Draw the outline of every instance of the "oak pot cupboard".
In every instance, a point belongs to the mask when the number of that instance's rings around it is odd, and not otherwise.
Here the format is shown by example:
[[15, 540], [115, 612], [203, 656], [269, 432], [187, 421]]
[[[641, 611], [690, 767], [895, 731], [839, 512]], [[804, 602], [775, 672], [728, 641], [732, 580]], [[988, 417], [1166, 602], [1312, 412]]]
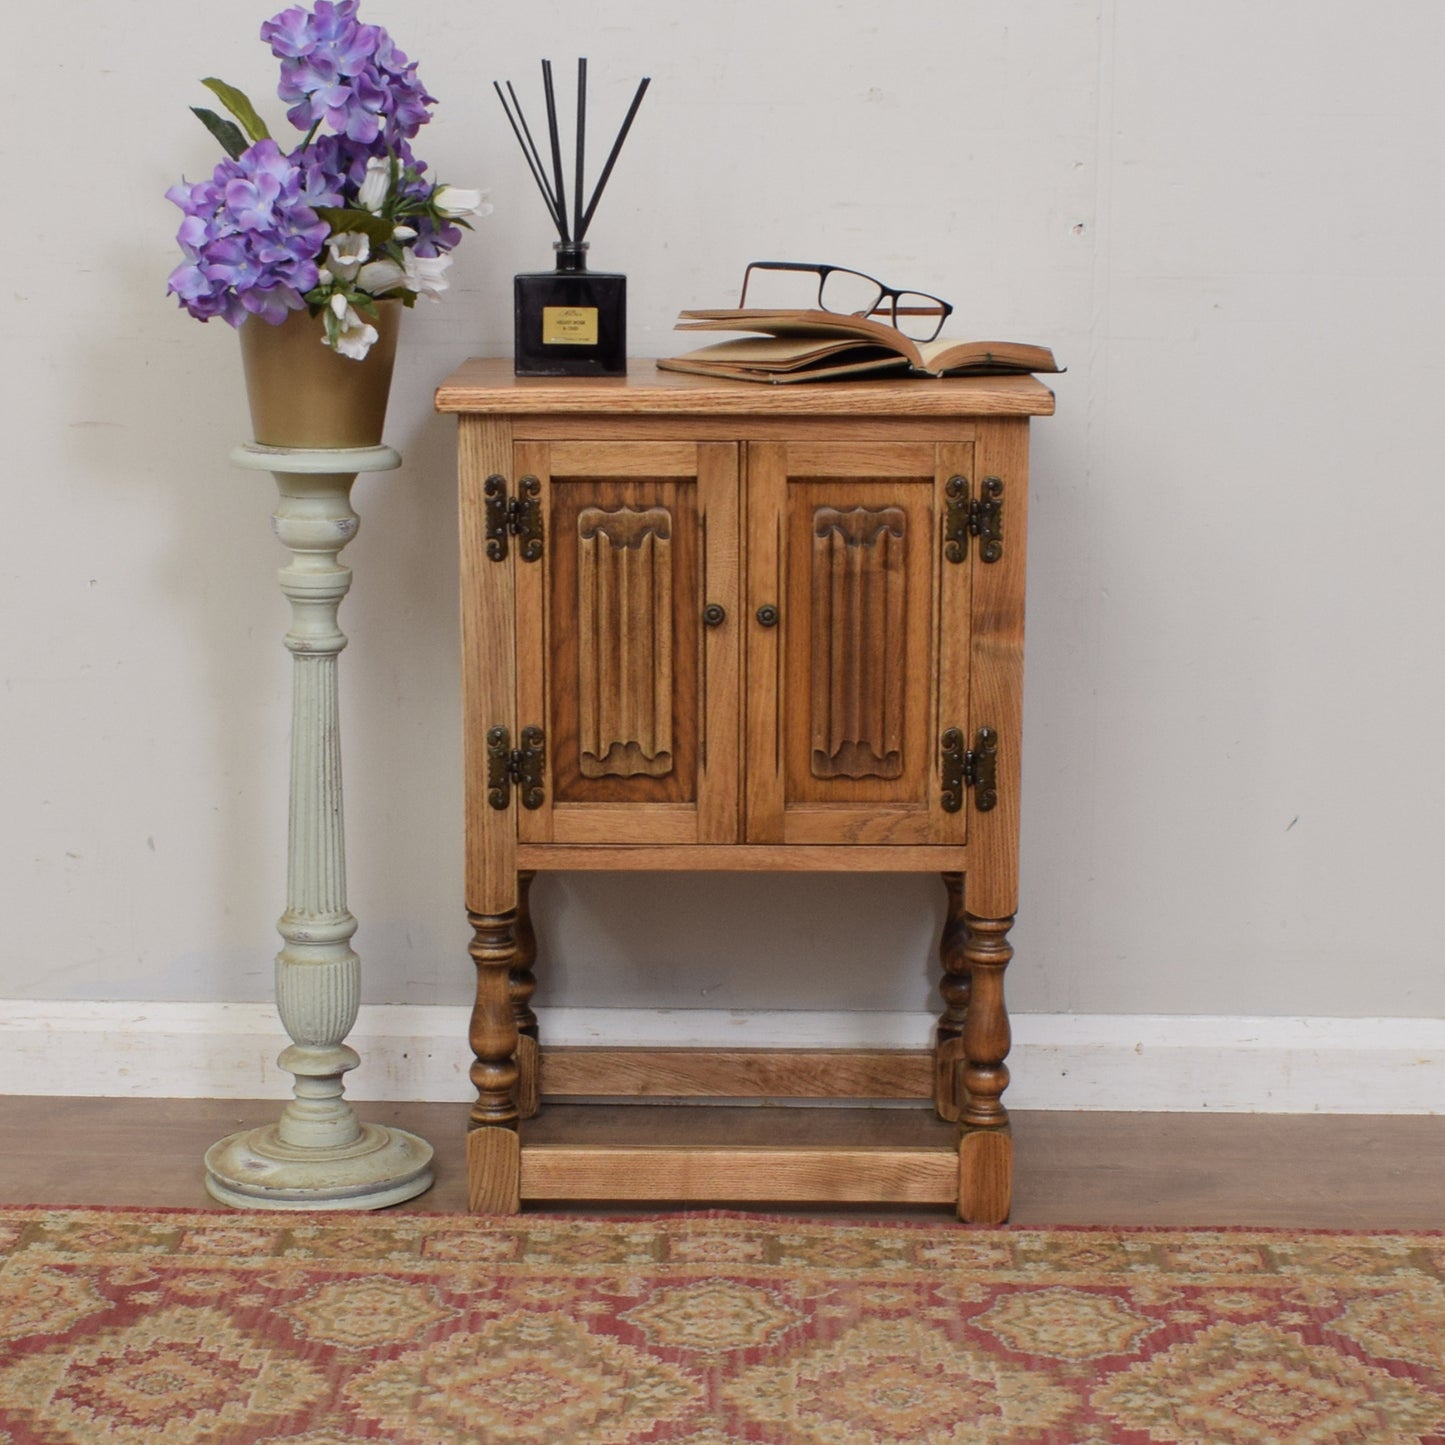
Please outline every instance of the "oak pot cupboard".
[[[439, 387], [437, 408], [458, 415], [465, 738], [466, 896], [477, 973], [468, 1164], [471, 1208], [515, 1213], [524, 1199], [851, 1200], [950, 1202], [964, 1220], [1001, 1222], [1010, 1210], [1011, 1144], [1004, 1094], [1009, 1036], [1003, 982], [1016, 903], [1028, 420], [1053, 412], [1053, 394], [1032, 376], [878, 380], [774, 387], [677, 375], [634, 361], [626, 378], [516, 378], [505, 361], [469, 361]], [[763, 1050], [573, 1050], [555, 1071], [538, 1038], [529, 884], [538, 870], [935, 871], [949, 900], [940, 951], [943, 1007], [924, 1069], [915, 1056]], [[549, 1094], [927, 1096], [950, 1127], [944, 1142], [899, 1138], [729, 1140], [712, 1127], [696, 1141], [529, 1138], [544, 1086]]]

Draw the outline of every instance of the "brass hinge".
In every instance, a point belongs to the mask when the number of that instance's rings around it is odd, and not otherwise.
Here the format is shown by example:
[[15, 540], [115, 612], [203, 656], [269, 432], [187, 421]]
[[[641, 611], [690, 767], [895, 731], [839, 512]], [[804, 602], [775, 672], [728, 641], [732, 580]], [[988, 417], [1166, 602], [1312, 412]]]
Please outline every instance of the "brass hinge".
[[997, 756], [998, 738], [995, 729], [985, 727], [978, 730], [975, 749], [964, 750], [962, 730], [955, 728], [946, 729], [941, 738], [942, 770], [942, 806], [945, 812], [958, 812], [962, 808], [964, 790], [969, 787], [975, 788], [975, 809], [980, 812], [990, 811], [997, 805]]
[[954, 474], [945, 485], [946, 508], [944, 526], [945, 557], [951, 564], [965, 561], [969, 536], [979, 538], [979, 557], [986, 563], [998, 562], [1003, 555], [1002, 508], [1003, 481], [995, 476], [984, 477], [980, 485], [980, 496], [970, 499], [968, 478]]
[[487, 734], [488, 768], [488, 802], [493, 809], [504, 810], [510, 805], [512, 787], [518, 788], [523, 808], [534, 809], [541, 807], [544, 801], [543, 778], [545, 759], [544, 735], [541, 727], [529, 726], [522, 730], [520, 748], [512, 749], [509, 728], [494, 725]]
[[538, 561], [542, 555], [542, 527], [539, 502], [540, 482], [535, 476], [523, 476], [518, 483], [518, 497], [509, 497], [506, 478], [499, 474], [493, 474], [484, 481], [486, 549], [488, 557], [495, 561], [505, 560], [508, 554], [508, 537], [517, 537], [519, 553], [524, 561]]

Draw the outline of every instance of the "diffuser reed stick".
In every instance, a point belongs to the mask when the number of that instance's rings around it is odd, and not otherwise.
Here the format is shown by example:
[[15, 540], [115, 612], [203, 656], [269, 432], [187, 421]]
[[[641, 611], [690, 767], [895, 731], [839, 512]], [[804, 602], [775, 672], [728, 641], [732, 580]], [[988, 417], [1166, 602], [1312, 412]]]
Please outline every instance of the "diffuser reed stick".
[[512, 93], [512, 102], [516, 112], [510, 107], [498, 83], [494, 80], [493, 84], [516, 137], [554, 223], [561, 230], [556, 204], [547, 185], [534, 144], [522, 113], [520, 104], [509, 81], [507, 90]]
[[644, 95], [650, 83], [650, 78], [644, 77], [640, 83], [597, 183], [596, 188], [585, 212], [579, 222], [577, 240], [581, 240], [587, 229], [635, 117]]
[[549, 181], [547, 162], [532, 135], [513, 84], [508, 80], [505, 95], [499, 82], [492, 82], [563, 245], [581, 245], [651, 79], [645, 76], [640, 82], [585, 209], [583, 205], [587, 101], [587, 60], [581, 57], [578, 62], [576, 136], [573, 160], [573, 208], [569, 219], [555, 84], [550, 59], [541, 61], [548, 132], [551, 177]]
[[578, 219], [579, 236], [581, 240], [581, 218], [583, 214], [583, 188], [585, 141], [587, 60], [579, 57], [578, 66], [576, 121], [574, 216]]
[[554, 195], [557, 203], [559, 231], [564, 244], [569, 242], [568, 214], [562, 168], [562, 161], [557, 108], [550, 61], [543, 59], [542, 65], [549, 135], [555, 185]]

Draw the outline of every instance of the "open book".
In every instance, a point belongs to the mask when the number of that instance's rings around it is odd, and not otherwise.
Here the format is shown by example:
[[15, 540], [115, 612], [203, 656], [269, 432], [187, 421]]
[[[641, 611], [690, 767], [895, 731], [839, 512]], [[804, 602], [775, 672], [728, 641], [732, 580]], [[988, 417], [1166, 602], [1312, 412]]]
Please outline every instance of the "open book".
[[743, 380], [784, 383], [892, 372], [929, 376], [1056, 372], [1060, 370], [1049, 348], [1022, 343], [962, 341], [944, 337], [925, 343], [913, 341], [888, 324], [868, 318], [819, 310], [745, 309], [682, 311], [676, 330], [753, 332], [761, 334], [721, 341], [657, 363], [659, 368]]

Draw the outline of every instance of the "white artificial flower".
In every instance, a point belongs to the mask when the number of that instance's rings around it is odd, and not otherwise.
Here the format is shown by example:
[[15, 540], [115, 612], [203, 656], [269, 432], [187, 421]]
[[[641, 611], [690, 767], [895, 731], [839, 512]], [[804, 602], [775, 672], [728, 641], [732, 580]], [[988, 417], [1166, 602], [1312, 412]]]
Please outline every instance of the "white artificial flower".
[[480, 190], [444, 185], [435, 190], [433, 200], [437, 210], [442, 216], [454, 219], [473, 214], [486, 214], [482, 209], [484, 193]]
[[411, 226], [398, 224], [394, 229], [392, 234], [394, 241], [403, 242], [417, 239], [419, 232]]
[[[341, 318], [341, 326], [332, 345], [337, 352], [351, 359], [362, 360], [378, 338], [378, 331], [363, 319], [355, 309], [346, 304], [343, 297], [333, 297], [332, 308]], [[343, 310], [337, 310], [335, 303], [338, 299], [343, 302]]]
[[329, 238], [327, 243], [329, 254], [329, 269], [335, 276], [350, 281], [356, 274], [361, 265], [368, 260], [370, 253], [369, 240], [363, 232], [343, 232]]
[[407, 290], [419, 296], [432, 296], [449, 288], [445, 273], [451, 264], [451, 256], [418, 257], [412, 249], [403, 249], [401, 264], [383, 257], [362, 267], [356, 279], [356, 286], [374, 296], [384, 296], [397, 290]]
[[373, 296], [383, 296], [395, 290], [403, 288], [406, 283], [406, 272], [400, 264], [388, 258], [383, 258], [366, 263], [360, 270], [356, 279], [357, 287]]
[[357, 203], [359, 207], [373, 213], [379, 213], [384, 205], [391, 187], [391, 162], [389, 158], [373, 156], [367, 160], [365, 176], [358, 192]]
[[449, 288], [445, 274], [451, 263], [450, 254], [433, 257], [419, 257], [410, 249], [403, 251], [403, 263], [406, 274], [406, 288], [421, 296], [432, 296]]
[[332, 295], [330, 302], [330, 308], [336, 316], [344, 321], [349, 308], [349, 304], [345, 295], [339, 292]]

